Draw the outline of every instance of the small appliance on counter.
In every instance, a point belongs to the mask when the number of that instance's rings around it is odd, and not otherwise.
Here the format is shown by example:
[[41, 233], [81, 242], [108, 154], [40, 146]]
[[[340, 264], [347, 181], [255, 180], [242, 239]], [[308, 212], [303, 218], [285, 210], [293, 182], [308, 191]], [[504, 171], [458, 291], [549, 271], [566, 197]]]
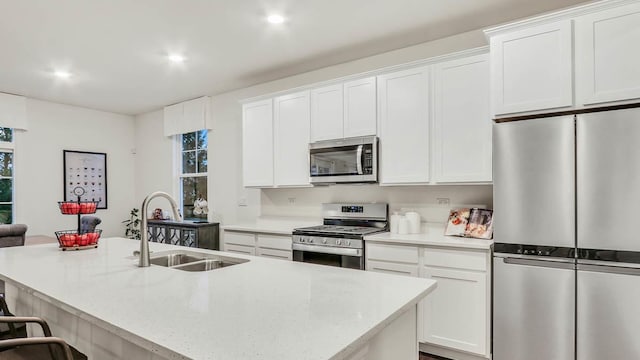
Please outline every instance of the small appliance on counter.
[[314, 185], [324, 185], [340, 183], [374, 183], [378, 181], [377, 175], [378, 141], [376, 136], [368, 136], [364, 137], [357, 137], [335, 140], [331, 140], [315, 142], [309, 145], [310, 163], [310, 182]]
[[364, 261], [364, 236], [388, 230], [388, 205], [384, 203], [350, 204], [341, 203], [322, 203], [323, 225], [293, 229], [293, 261], [304, 262], [364, 270], [365, 266]]

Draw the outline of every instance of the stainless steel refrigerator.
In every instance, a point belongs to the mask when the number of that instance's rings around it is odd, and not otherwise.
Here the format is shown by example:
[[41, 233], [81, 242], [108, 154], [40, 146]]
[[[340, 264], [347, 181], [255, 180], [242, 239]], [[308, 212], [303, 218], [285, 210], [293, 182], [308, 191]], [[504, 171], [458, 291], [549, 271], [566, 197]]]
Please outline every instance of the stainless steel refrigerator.
[[508, 122], [494, 124], [494, 207], [493, 360], [563, 360], [640, 359], [640, 255], [640, 153], [640, 109], [619, 110]]

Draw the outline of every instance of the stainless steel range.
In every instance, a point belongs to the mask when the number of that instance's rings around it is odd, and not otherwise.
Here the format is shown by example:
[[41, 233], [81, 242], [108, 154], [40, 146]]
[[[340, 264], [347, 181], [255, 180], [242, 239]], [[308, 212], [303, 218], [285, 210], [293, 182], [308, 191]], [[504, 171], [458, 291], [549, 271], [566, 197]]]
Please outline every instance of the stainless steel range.
[[342, 203], [322, 204], [323, 225], [294, 229], [293, 234], [293, 261], [304, 262], [364, 270], [364, 256], [365, 248], [363, 238], [367, 235], [388, 230], [388, 205], [384, 203], [350, 204]]

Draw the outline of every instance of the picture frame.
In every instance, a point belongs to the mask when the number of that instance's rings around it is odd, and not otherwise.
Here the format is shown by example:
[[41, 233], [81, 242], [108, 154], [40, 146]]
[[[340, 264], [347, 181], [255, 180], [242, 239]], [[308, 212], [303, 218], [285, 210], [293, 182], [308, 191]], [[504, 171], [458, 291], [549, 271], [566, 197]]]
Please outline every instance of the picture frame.
[[493, 211], [489, 209], [471, 208], [451, 209], [445, 230], [445, 236], [454, 236], [469, 237], [483, 239], [491, 239], [493, 235]]
[[97, 209], [107, 209], [108, 200], [107, 193], [107, 153], [92, 152], [69, 150], [63, 150], [64, 201], [77, 201], [79, 192], [83, 194], [79, 197], [81, 201], [94, 201], [98, 202]]

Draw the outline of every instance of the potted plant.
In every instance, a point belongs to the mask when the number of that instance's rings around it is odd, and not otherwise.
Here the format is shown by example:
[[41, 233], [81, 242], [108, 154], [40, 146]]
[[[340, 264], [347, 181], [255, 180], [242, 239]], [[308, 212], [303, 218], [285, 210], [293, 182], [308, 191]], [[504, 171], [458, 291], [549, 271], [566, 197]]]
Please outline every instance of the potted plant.
[[130, 218], [121, 222], [125, 224], [126, 229], [125, 232], [125, 236], [131, 239], [141, 240], [141, 235], [139, 226], [141, 221], [139, 215], [139, 209], [133, 208], [130, 213]]

